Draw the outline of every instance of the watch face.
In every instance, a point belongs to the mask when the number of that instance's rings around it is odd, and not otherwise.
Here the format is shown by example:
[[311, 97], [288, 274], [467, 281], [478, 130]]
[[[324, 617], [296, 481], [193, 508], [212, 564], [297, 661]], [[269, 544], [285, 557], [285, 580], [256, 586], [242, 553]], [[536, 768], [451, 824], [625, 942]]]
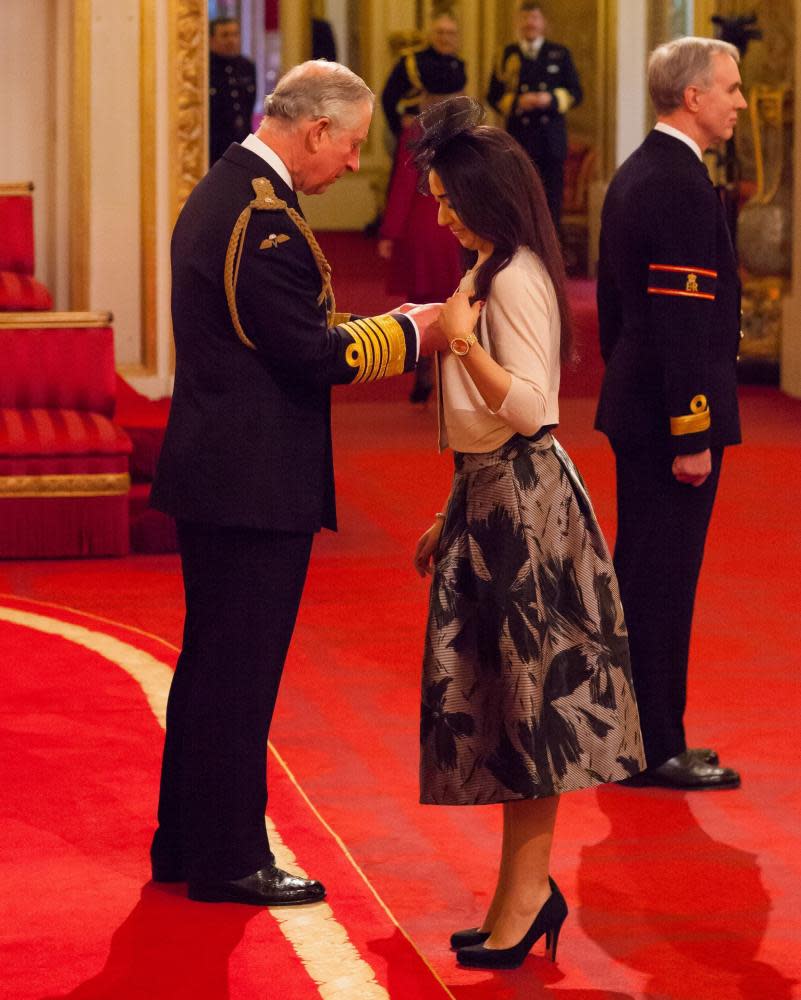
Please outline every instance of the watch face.
[[470, 345], [467, 339], [460, 337], [456, 337], [450, 343], [450, 348], [453, 353], [459, 356], [467, 355]]

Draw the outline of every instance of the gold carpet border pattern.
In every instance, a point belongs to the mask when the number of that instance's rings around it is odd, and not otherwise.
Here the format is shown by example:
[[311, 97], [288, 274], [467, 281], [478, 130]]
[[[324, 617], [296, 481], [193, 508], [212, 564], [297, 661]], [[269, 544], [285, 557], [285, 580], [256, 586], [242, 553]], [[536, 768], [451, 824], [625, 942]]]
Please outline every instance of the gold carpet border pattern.
[[[389, 994], [375, 979], [373, 969], [360, 955], [326, 902], [299, 907], [272, 908], [271, 913], [317, 987], [323, 1000], [349, 1000], [355, 996], [363, 1000], [389, 1000]], [[166, 706], [173, 672], [169, 666], [143, 650], [103, 633], [57, 619], [0, 605], [0, 620], [63, 638], [100, 655], [129, 674], [141, 687], [150, 708], [162, 728], [166, 728]], [[285, 845], [271, 820], [266, 819], [272, 849], [278, 865], [306, 878], [292, 851]]]

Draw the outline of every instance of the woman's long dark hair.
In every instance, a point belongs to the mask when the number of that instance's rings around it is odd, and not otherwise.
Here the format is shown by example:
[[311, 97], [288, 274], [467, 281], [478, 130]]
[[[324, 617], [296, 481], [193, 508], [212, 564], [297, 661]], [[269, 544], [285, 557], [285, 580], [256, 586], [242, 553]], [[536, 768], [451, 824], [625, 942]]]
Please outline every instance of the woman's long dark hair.
[[522, 147], [503, 130], [481, 124], [483, 111], [478, 103], [467, 97], [454, 97], [429, 108], [418, 119], [419, 133], [412, 145], [414, 162], [421, 175], [421, 185], [427, 189], [429, 171], [436, 171], [452, 207], [465, 227], [494, 246], [494, 252], [475, 275], [475, 299], [487, 299], [494, 276], [509, 264], [516, 251], [523, 246], [530, 248], [542, 261], [553, 283], [561, 321], [560, 356], [563, 363], [572, 361], [572, 327], [567, 301], [564, 261], [540, 178]]

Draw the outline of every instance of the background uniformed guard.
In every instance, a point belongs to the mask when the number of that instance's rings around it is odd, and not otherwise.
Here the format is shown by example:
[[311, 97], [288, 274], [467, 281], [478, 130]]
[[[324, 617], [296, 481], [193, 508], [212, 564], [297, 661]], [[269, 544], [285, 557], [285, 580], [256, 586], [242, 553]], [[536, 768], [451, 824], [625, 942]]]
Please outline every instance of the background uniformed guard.
[[209, 27], [210, 63], [209, 68], [210, 152], [209, 161], [210, 165], [220, 158], [232, 142], [241, 142], [250, 132], [256, 92], [256, 69], [254, 63], [240, 53], [240, 22], [230, 18], [218, 18], [211, 21]]
[[561, 213], [564, 177], [564, 164], [568, 151], [565, 115], [570, 108], [579, 104], [583, 96], [579, 78], [569, 50], [545, 37], [546, 21], [541, 4], [524, 0], [519, 6], [518, 23], [518, 40], [505, 48], [492, 75], [487, 96], [488, 103], [503, 116], [508, 132], [516, 138], [528, 153], [540, 174], [554, 223], [558, 229]]

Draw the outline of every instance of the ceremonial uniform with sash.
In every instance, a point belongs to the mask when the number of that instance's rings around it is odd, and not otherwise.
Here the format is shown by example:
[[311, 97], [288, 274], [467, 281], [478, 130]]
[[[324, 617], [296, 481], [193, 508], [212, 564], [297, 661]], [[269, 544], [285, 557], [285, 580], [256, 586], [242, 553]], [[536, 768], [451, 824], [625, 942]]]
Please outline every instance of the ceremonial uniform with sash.
[[[740, 288], [736, 261], [723, 209], [698, 151], [675, 130], [659, 124], [618, 170], [609, 187], [603, 210], [597, 290], [602, 354], [607, 365], [595, 425], [608, 436], [617, 458], [618, 533], [614, 559], [629, 634], [634, 680], [648, 764], [652, 768], [686, 750], [683, 717], [685, 707], [689, 641], [696, 587], [725, 446], [741, 441], [735, 376], [739, 340]], [[712, 473], [700, 488], [676, 481], [671, 469], [674, 456], [700, 453], [711, 448]]]
[[172, 306], [176, 351], [175, 391], [151, 503], [177, 519], [186, 594], [186, 616], [183, 646], [170, 694], [157, 831], [152, 850], [154, 868], [196, 879], [237, 879], [271, 863], [265, 828], [267, 734], [306, 573], [313, 533], [336, 526], [330, 414], [330, 385], [371, 381], [413, 369], [418, 353], [415, 323], [401, 314], [359, 319], [334, 314], [329, 268], [301, 213], [295, 193], [264, 152], [276, 156], [253, 135], [242, 146], [233, 144], [191, 193], [177, 221], [172, 240]]
[[402, 129], [402, 116], [407, 115], [416, 115], [435, 99], [463, 92], [466, 83], [465, 64], [457, 55], [440, 53], [432, 46], [420, 49], [409, 49], [404, 51], [390, 74], [381, 96], [382, 106], [390, 128], [394, 135], [399, 136]]
[[[568, 147], [565, 115], [570, 108], [579, 104], [583, 96], [580, 80], [569, 49], [544, 38], [540, 43], [533, 43], [535, 49], [524, 50], [520, 43], [510, 44], [503, 50], [491, 78], [487, 98], [490, 105], [503, 116], [506, 129], [524, 148], [537, 168], [543, 183], [554, 223], [558, 226], [561, 213], [564, 167]], [[520, 96], [532, 92], [547, 92], [551, 98], [550, 106], [528, 110], [521, 109], [518, 102]]]

